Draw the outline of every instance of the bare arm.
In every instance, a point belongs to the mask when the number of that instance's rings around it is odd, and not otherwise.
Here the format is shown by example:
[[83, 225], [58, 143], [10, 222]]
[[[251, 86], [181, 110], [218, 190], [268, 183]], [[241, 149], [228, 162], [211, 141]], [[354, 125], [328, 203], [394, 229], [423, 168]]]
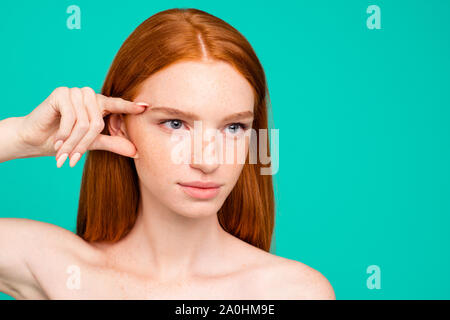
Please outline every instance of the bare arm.
[[48, 292], [52, 292], [56, 287], [66, 283], [66, 279], [60, 280], [61, 270], [65, 276], [67, 265], [75, 263], [82, 266], [88, 260], [91, 264], [101, 258], [96, 249], [91, 246], [81, 238], [72, 232], [58, 226], [49, 223], [19, 218], [0, 218], [0, 291], [18, 299], [50, 299]]
[[[25, 219], [16, 219], [2, 218], [0, 221], [0, 291], [9, 295], [17, 299], [22, 299], [28, 296], [39, 296], [40, 289], [36, 281], [28, 267], [25, 258], [31, 245], [28, 241], [28, 236], [27, 232], [29, 227]], [[8, 161], [13, 159], [39, 156], [38, 150], [24, 144], [19, 134], [19, 129], [22, 124], [23, 117], [12, 117], [0, 121], [0, 151], [0, 162]]]
[[30, 235], [36, 228], [32, 220], [9, 218], [0, 218], [0, 291], [9, 295], [17, 299], [25, 299], [31, 297], [38, 298], [44, 295], [37, 281], [30, 270], [27, 259], [30, 255], [30, 250], [37, 250], [39, 244], [35, 243], [30, 243]]
[[0, 151], [0, 163], [14, 159], [21, 158], [35, 157], [40, 155], [39, 151], [35, 148], [25, 145], [19, 133], [19, 129], [22, 125], [23, 117], [12, 117], [0, 121]]
[[[105, 150], [132, 157], [137, 153], [133, 143], [125, 138], [101, 134], [105, 125], [103, 117], [112, 113], [140, 114], [145, 110], [144, 106], [120, 98], [106, 97], [96, 93], [90, 88], [73, 88], [61, 87], [54, 90], [49, 97], [25, 117], [12, 117], [0, 121], [0, 163], [14, 159], [44, 156], [54, 156], [58, 159], [64, 159], [56, 166], [60, 167], [70, 153], [70, 159], [77, 154], [83, 155], [87, 150]], [[0, 291], [19, 299], [31, 298], [35, 299], [46, 298], [45, 287], [52, 279], [52, 274], [48, 275], [42, 284], [42, 271], [51, 269], [66, 259], [76, 259], [87, 253], [92, 258], [92, 252], [81, 238], [69, 231], [51, 224], [26, 219], [0, 218]]]

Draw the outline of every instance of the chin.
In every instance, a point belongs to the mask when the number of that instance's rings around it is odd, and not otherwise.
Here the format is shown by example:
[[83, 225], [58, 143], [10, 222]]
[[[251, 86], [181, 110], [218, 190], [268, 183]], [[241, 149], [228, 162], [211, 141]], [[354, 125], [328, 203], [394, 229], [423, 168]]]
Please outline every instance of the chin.
[[192, 204], [187, 204], [181, 208], [177, 209], [173, 211], [180, 215], [189, 218], [203, 218], [211, 216], [216, 215], [220, 207], [217, 206], [217, 203], [196, 203]]

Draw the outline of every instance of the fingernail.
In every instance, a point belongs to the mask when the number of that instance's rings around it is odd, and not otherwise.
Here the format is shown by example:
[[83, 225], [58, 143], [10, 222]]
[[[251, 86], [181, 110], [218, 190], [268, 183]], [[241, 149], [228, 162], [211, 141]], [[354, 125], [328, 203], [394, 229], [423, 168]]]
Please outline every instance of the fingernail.
[[131, 157], [135, 159], [139, 158], [139, 156], [137, 152], [136, 152], [135, 156]]
[[63, 141], [61, 140], [59, 140], [55, 143], [54, 148], [56, 150], [60, 149], [59, 148], [63, 143]]
[[68, 156], [68, 153], [65, 153], [63, 154], [58, 158], [57, 163], [57, 167], [60, 168], [64, 163]]
[[138, 102], [134, 104], [141, 106], [149, 107], [149, 104], [148, 104], [144, 102]]
[[74, 154], [73, 154], [71, 159], [70, 160], [70, 164], [69, 162], [70, 167], [74, 167], [76, 163], [77, 163], [81, 156], [82, 155], [78, 152]]

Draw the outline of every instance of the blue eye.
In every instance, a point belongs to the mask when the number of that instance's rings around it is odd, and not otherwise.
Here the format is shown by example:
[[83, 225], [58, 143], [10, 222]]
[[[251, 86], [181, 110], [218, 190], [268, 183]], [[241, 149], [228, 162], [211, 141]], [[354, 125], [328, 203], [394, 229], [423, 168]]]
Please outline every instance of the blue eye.
[[178, 119], [173, 119], [169, 120], [166, 120], [159, 123], [162, 124], [170, 123], [170, 129], [174, 129], [174, 130], [178, 129], [183, 125], [183, 121], [182, 121]]
[[[160, 124], [164, 124], [167, 128], [175, 130], [180, 129], [183, 124], [184, 124], [182, 120], [176, 119], [168, 119], [170, 120], [165, 120], [160, 122]], [[242, 123], [233, 123], [229, 125], [228, 124], [227, 129], [230, 128], [230, 133], [234, 135], [239, 132], [237, 131], [241, 128], [244, 132], [247, 128], [247, 125], [246, 125]], [[170, 128], [165, 124], [169, 123]]]
[[239, 128], [240, 128], [245, 131], [247, 127], [245, 124], [239, 123], [233, 123], [228, 126], [228, 128], [232, 128], [231, 131], [232, 134], [236, 133]]

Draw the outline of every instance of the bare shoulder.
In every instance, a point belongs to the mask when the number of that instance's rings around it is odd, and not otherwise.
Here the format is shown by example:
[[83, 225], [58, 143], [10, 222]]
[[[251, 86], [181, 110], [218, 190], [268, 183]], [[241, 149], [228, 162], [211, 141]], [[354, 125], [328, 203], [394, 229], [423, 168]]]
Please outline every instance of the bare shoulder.
[[77, 252], [83, 254], [88, 254], [93, 251], [91, 246], [81, 238], [72, 232], [54, 224], [23, 218], [0, 218], [0, 227], [2, 230], [2, 235], [11, 239], [20, 239], [20, 244], [25, 243], [32, 250], [27, 250], [27, 253], [33, 255], [33, 250], [37, 249], [44, 250], [46, 249], [54, 252], [60, 248], [70, 252]]
[[285, 299], [291, 299], [324, 300], [335, 299], [335, 293], [330, 283], [326, 277], [318, 271], [298, 261], [276, 256], [274, 256], [278, 261], [278, 280], [286, 285], [281, 288], [286, 296]]
[[247, 255], [254, 263], [249, 275], [254, 281], [249, 282], [255, 286], [255, 291], [260, 292], [265, 292], [263, 298], [272, 299], [303, 300], [316, 300], [335, 299], [335, 293], [329, 281], [318, 271], [298, 261], [278, 256], [255, 247], [246, 247]]
[[1, 291], [20, 299], [35, 299], [46, 298], [46, 294], [42, 285], [46, 280], [54, 278], [54, 270], [68, 261], [87, 261], [96, 257], [95, 249], [78, 236], [70, 231], [53, 224], [22, 218], [0, 218], [0, 287]]

